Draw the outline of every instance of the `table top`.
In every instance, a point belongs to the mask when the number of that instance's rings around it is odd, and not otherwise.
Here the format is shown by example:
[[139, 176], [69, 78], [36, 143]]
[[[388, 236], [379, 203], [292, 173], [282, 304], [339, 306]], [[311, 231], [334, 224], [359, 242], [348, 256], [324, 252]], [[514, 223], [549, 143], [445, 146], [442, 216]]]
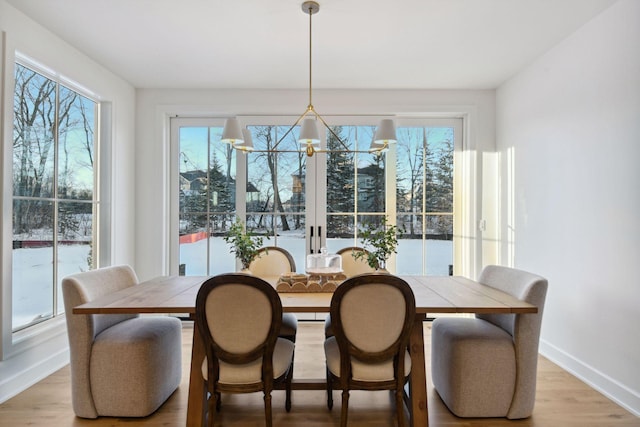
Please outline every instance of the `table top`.
[[[537, 307], [522, 301], [506, 293], [460, 276], [399, 276], [410, 284], [416, 298], [416, 313], [537, 313]], [[204, 276], [161, 276], [97, 299], [91, 302], [73, 308], [73, 314], [162, 313], [195, 313], [195, 304], [197, 293], [201, 285], [208, 277]], [[284, 312], [329, 312], [332, 293], [280, 293]], [[278, 277], [264, 278], [275, 286]]]

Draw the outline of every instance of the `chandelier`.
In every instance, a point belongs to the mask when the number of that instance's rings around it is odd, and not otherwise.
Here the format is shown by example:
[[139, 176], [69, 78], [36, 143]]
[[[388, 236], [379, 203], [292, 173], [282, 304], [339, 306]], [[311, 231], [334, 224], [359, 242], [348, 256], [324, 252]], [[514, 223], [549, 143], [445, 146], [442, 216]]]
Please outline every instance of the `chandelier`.
[[[277, 150], [278, 146], [292, 131], [296, 126], [301, 125], [298, 141], [301, 148], [295, 152], [305, 152], [310, 158], [315, 153], [359, 152], [366, 153], [380, 153], [387, 150], [389, 144], [397, 142], [394, 122], [390, 119], [382, 119], [376, 129], [370, 148], [366, 151], [350, 150], [347, 145], [333, 130], [316, 110], [312, 102], [312, 16], [319, 11], [319, 4], [314, 1], [305, 1], [302, 5], [302, 11], [309, 15], [309, 102], [307, 108], [278, 140], [270, 150], [254, 150], [251, 134], [247, 128], [241, 128], [238, 118], [229, 118], [225, 121], [221, 141], [230, 144], [235, 149], [243, 151], [268, 152], [287, 152], [292, 150]], [[322, 124], [341, 145], [344, 149], [336, 150], [320, 149], [320, 136], [318, 128], [318, 123]]]

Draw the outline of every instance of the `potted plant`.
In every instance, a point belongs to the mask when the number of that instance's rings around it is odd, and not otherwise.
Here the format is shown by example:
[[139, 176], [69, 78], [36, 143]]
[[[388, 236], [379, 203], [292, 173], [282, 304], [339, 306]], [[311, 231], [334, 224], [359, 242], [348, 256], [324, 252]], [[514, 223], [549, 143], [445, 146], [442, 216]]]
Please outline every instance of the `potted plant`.
[[238, 217], [236, 220], [231, 226], [223, 239], [231, 245], [231, 252], [235, 254], [237, 259], [239, 259], [242, 265], [242, 270], [247, 270], [250, 264], [258, 254], [258, 250], [262, 247], [263, 241], [262, 237], [255, 236], [249, 231], [245, 231], [244, 223]]
[[368, 222], [363, 229], [358, 233], [363, 245], [368, 248], [368, 252], [360, 251], [354, 251], [353, 255], [355, 259], [365, 259], [370, 267], [377, 270], [385, 270], [386, 262], [392, 253], [397, 253], [398, 234], [400, 231], [396, 225], [388, 225], [386, 215], [382, 220], [381, 224], [377, 225], [373, 222]]

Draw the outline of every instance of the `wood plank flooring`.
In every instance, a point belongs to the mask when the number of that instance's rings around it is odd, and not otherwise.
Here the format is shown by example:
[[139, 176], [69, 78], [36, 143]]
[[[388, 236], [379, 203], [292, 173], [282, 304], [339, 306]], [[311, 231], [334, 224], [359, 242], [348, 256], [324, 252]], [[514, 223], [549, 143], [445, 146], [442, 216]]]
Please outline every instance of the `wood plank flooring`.
[[[539, 357], [537, 398], [533, 416], [527, 420], [512, 421], [504, 419], [463, 419], [453, 416], [435, 393], [432, 384], [428, 381], [429, 426], [434, 427], [623, 427], [640, 427], [640, 420], [546, 359]], [[69, 368], [65, 367], [22, 393], [0, 405], [0, 427], [67, 427], [123, 427], [180, 427], [185, 425], [192, 326], [188, 321], [183, 324], [183, 380], [181, 386], [158, 411], [151, 416], [143, 419], [100, 418], [96, 420], [86, 420], [75, 417], [71, 405], [70, 378]], [[284, 409], [284, 391], [274, 391], [273, 396], [274, 426], [291, 427], [324, 427], [339, 425], [340, 409], [339, 392], [334, 392], [334, 408], [330, 412], [326, 406], [326, 393], [322, 391], [293, 391], [293, 408], [289, 414]], [[368, 427], [395, 426], [394, 406], [389, 392], [352, 392], [350, 402], [349, 425]], [[298, 333], [294, 377], [303, 378], [320, 378], [324, 375], [323, 328], [321, 322], [301, 322]], [[232, 427], [264, 426], [262, 398], [260, 394], [244, 395], [223, 395], [223, 406], [218, 425]], [[430, 356], [430, 323], [425, 323], [425, 354]]]

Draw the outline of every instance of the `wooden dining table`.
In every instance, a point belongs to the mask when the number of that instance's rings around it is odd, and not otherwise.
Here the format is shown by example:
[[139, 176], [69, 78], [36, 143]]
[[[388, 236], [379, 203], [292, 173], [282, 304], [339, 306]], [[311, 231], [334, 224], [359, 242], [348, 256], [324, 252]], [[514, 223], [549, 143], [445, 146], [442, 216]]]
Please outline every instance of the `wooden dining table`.
[[[537, 307], [498, 290], [460, 276], [400, 276], [409, 283], [415, 295], [416, 311], [410, 341], [410, 352], [412, 364], [410, 398], [412, 427], [428, 426], [428, 418], [423, 323], [428, 314], [449, 313], [537, 313]], [[142, 282], [137, 285], [102, 297], [73, 309], [73, 314], [100, 314], [145, 313], [186, 314], [193, 316], [195, 312], [195, 303], [198, 290], [207, 277], [199, 276], [163, 276]], [[198, 329], [194, 327], [186, 427], [200, 426], [203, 408], [202, 393], [204, 382], [201, 372], [201, 365], [205, 356], [205, 350]], [[305, 313], [329, 313], [332, 293], [301, 292], [297, 293], [280, 293], [284, 312]], [[325, 390], [325, 379], [295, 379], [292, 385], [293, 390]], [[266, 280], [275, 286], [279, 277], [267, 277]]]

